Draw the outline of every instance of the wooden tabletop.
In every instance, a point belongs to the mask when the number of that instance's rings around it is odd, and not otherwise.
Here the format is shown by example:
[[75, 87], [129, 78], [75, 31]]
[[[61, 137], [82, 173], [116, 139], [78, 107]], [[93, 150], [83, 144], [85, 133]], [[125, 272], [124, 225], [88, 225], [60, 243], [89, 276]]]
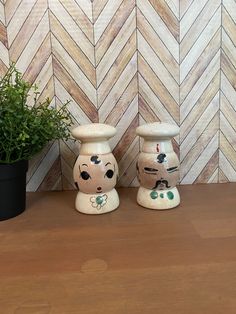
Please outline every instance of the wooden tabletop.
[[27, 197], [28, 209], [21, 215], [11, 220], [0, 222], [0, 314], [7, 314], [148, 314], [236, 314], [236, 183], [224, 184], [184, 186], [179, 187], [182, 200], [180, 207], [166, 211], [155, 211], [142, 208], [136, 204], [136, 189], [119, 189], [121, 204], [119, 209], [109, 214], [93, 216], [82, 215], [74, 210], [74, 201], [76, 192], [61, 192], [29, 193]]

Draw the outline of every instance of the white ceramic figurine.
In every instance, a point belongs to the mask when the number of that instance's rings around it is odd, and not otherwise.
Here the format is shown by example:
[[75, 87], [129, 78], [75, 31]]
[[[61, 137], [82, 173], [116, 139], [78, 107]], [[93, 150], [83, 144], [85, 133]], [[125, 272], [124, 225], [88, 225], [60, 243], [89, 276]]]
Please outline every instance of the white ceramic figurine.
[[177, 156], [173, 149], [171, 139], [179, 133], [179, 129], [177, 126], [165, 123], [157, 122], [139, 126], [136, 130], [137, 134], [144, 139], [143, 147], [138, 159], [137, 166], [137, 174], [140, 184], [137, 197], [137, 202], [142, 206], [147, 208], [160, 210], [173, 208], [180, 204], [180, 199], [179, 193], [176, 187], [179, 177], [179, 161]]
[[118, 178], [118, 166], [109, 146], [108, 139], [114, 136], [116, 132], [115, 127], [103, 124], [95, 123], [93, 124], [81, 125], [72, 130], [72, 135], [81, 142], [80, 154], [75, 163], [73, 171], [74, 181], [79, 191], [77, 195], [75, 205], [77, 210], [83, 213], [90, 214], [103, 214], [115, 210], [119, 205], [119, 198], [117, 192], [114, 188]]

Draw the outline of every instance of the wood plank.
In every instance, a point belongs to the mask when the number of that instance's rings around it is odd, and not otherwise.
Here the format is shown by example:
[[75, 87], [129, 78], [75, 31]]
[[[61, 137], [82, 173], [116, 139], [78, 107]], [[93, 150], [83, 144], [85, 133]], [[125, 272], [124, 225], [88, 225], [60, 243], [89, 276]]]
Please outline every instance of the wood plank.
[[139, 9], [137, 9], [137, 27], [140, 33], [142, 34], [146, 41], [150, 43], [152, 48], [158, 56], [168, 70], [172, 75], [178, 84], [179, 82], [179, 65], [178, 63], [164, 44], [160, 38], [146, 19]]
[[138, 84], [137, 75], [135, 75], [129, 84], [124, 92], [119, 99], [114, 108], [110, 112], [105, 121], [106, 124], [110, 124], [114, 126], [116, 125], [123, 115], [127, 109], [130, 104], [138, 93]]
[[71, 57], [67, 52], [66, 48], [62, 46], [58, 40], [52, 34], [51, 38], [52, 46], [52, 52], [53, 54], [56, 58], [63, 66], [68, 73], [69, 73], [71, 77], [80, 88], [86, 96], [93, 104], [95, 107], [97, 104], [97, 99], [96, 90], [95, 88], [89, 80], [84, 73], [77, 65]]
[[95, 50], [96, 64], [100, 64], [99, 63], [109, 47], [115, 39], [122, 27], [134, 8], [135, 4], [135, 0], [124, 0], [118, 9], [109, 23], [106, 29], [105, 29], [95, 47]]
[[214, 183], [218, 182], [218, 171], [219, 157], [219, 153], [217, 150], [214, 155], [211, 158], [195, 181], [194, 183], [196, 184], [199, 183], [209, 183], [209, 181], [213, 183], [214, 181]]
[[236, 180], [236, 172], [234, 168], [232, 166], [229, 161], [222, 152], [221, 150], [219, 153], [219, 165], [221, 170], [223, 174], [227, 179], [230, 182], [235, 182]]
[[98, 102], [98, 106], [102, 106], [101, 105], [109, 93], [112, 88], [116, 83], [122, 73], [129, 62], [133, 56], [136, 50], [136, 36], [135, 32], [134, 32], [129, 39], [119, 55], [107, 73], [104, 79], [98, 88], [97, 91]]
[[236, 67], [236, 55], [235, 57], [236, 51], [236, 47], [233, 42], [232, 42], [230, 38], [224, 30], [222, 30], [222, 48], [223, 52], [227, 55], [230, 60], [230, 61], [233, 65], [235, 69]]
[[35, 55], [31, 62], [27, 68], [26, 71], [23, 76], [23, 79], [31, 83], [32, 84], [34, 83], [36, 79], [43, 67], [46, 63], [48, 59], [51, 54], [51, 47], [50, 34], [48, 33], [39, 49]]
[[2, 42], [0, 40], [0, 51], [1, 61], [6, 65], [4, 66], [8, 66], [9, 64], [9, 52], [8, 50]]
[[229, 36], [233, 43], [235, 43], [236, 41], [236, 27], [235, 22], [232, 17], [233, 16], [229, 14], [229, 12], [232, 13], [232, 10], [231, 10], [227, 12], [224, 6], [223, 5], [222, 12], [222, 19], [223, 31], [227, 33], [228, 37]]
[[2, 22], [0, 22], [0, 42], [7, 48], [8, 48], [8, 44], [7, 35], [6, 27], [4, 26]]
[[[220, 109], [224, 116], [230, 124], [232, 128], [236, 131], [236, 104], [230, 104], [228, 100], [222, 92], [221, 97]], [[235, 107], [232, 107], [233, 106]]]
[[191, 5], [194, 0], [182, 0], [179, 2], [180, 10], [180, 17], [182, 20], [183, 15], [186, 14], [187, 11]]
[[159, 79], [155, 74], [147, 63], [141, 55], [139, 55], [138, 61], [138, 65], [139, 71], [148, 84], [155, 94], [160, 100], [176, 122], [179, 121], [179, 107], [178, 105], [165, 87]]
[[76, 0], [66, 0], [68, 1], [63, 1], [62, 4], [73, 19], [79, 27], [84, 33], [90, 41], [93, 45], [94, 44], [93, 33], [93, 25], [88, 17], [76, 2]]
[[220, 50], [211, 61], [207, 68], [202, 75], [200, 79], [199, 79], [183, 102], [180, 107], [180, 119], [181, 123], [182, 123], [194, 106], [206, 88], [208, 86], [215, 76], [220, 69]]
[[88, 78], [93, 85], [96, 86], [96, 75], [94, 66], [92, 64], [87, 57], [80, 48], [65, 30], [62, 25], [52, 13], [50, 15], [50, 24], [51, 30], [53, 34], [57, 39], [66, 49], [68, 53], [71, 57], [77, 64]]
[[138, 159], [139, 153], [133, 158], [133, 159], [132, 163], [131, 163], [127, 169], [127, 170], [119, 180], [118, 182], [118, 186], [127, 187], [129, 187], [133, 181], [136, 176], [136, 164]]
[[218, 9], [214, 15], [211, 19], [208, 24], [204, 30], [198, 38], [189, 52], [182, 62], [180, 66], [180, 83], [182, 83], [193, 66], [198, 59], [201, 55], [207, 46], [209, 42], [214, 36], [220, 27], [221, 23], [221, 8], [218, 8]]
[[112, 18], [121, 4], [122, 2], [122, 0], [109, 0], [104, 7], [102, 11], [97, 19], [94, 24], [94, 37], [95, 43], [96, 45], [101, 36], [104, 31], [110, 22]]
[[111, 45], [106, 52], [101, 61], [97, 67], [97, 85], [99, 86], [112, 65], [115, 61], [120, 53], [135, 30], [136, 24], [135, 13], [135, 9], [134, 9], [124, 24], [122, 28]]
[[92, 5], [92, 1], [88, 0], [75, 0], [80, 7], [85, 13], [90, 20], [92, 23], [93, 21]]
[[59, 155], [57, 159], [56, 159], [46, 175], [43, 180], [43, 181], [38, 188], [37, 191], [41, 191], [54, 190], [61, 190], [61, 186], [62, 187], [58, 182], [57, 184], [58, 179], [59, 181], [60, 182], [61, 178], [60, 179], [61, 173], [61, 169], [60, 158]]
[[199, 36], [206, 27], [209, 21], [215, 13], [218, 7], [220, 6], [221, 2], [220, 0], [209, 0], [204, 8], [197, 17], [182, 40], [180, 44], [180, 58], [181, 62], [182, 62]]
[[188, 135], [192, 128], [193, 121], [197, 121], [205, 110], [216, 94], [218, 92], [220, 84], [220, 72], [217, 72], [217, 73], [213, 79], [206, 88], [196, 103], [193, 108], [188, 114], [187, 118], [182, 122], [180, 130], [180, 141], [182, 142], [187, 135]]
[[157, 1], [154, 0], [150, 0], [150, 2], [156, 11], [160, 16], [162, 20], [163, 20], [174, 37], [178, 42], [179, 40], [179, 23], [177, 18], [176, 17], [169, 8], [165, 0], [161, 0]]
[[[235, 149], [232, 144], [230, 140], [227, 136], [229, 134], [224, 134], [224, 129], [221, 133], [220, 131], [220, 150], [225, 157], [233, 168], [236, 170], [236, 153]], [[228, 177], [228, 173], [224, 173], [227, 175]]]
[[158, 117], [154, 111], [152, 109], [146, 102], [142, 96], [140, 94], [138, 99], [139, 103], [139, 113], [147, 124], [148, 123], [158, 122], [160, 121]]
[[177, 19], [179, 19], [180, 13], [179, 9], [180, 5], [179, 4], [179, 0], [166, 0], [166, 2], [172, 11], [175, 15]]
[[7, 67], [0, 58], [0, 77], [3, 77], [7, 71]]
[[[202, 131], [202, 132], [197, 139], [193, 139], [192, 142], [193, 143], [192, 148], [188, 150], [188, 152], [184, 155], [182, 151], [182, 146], [180, 146], [180, 159], [181, 163], [180, 172], [181, 180], [187, 175], [191, 168], [192, 166], [193, 168], [195, 162], [200, 156], [204, 154], [204, 150], [209, 143], [215, 135], [219, 129], [219, 113], [217, 113], [210, 122]], [[200, 182], [196, 176], [195, 180], [199, 182]], [[191, 142], [191, 137], [190, 140]]]
[[[39, 92], [39, 97], [45, 88], [52, 77], [53, 76], [52, 57], [51, 55], [47, 60], [38, 74], [34, 82], [37, 86], [37, 92]], [[34, 98], [35, 96], [32, 89], [31, 89], [29, 93], [29, 96], [27, 100], [28, 105], [33, 106], [34, 104]]]
[[45, 156], [35, 172], [28, 182], [27, 185], [27, 190], [30, 191], [36, 191], [39, 187], [40, 185], [43, 181], [49, 170], [53, 165], [56, 160], [59, 156], [59, 146], [57, 141], [55, 141]]
[[9, 0], [5, 1], [4, 5], [5, 11], [6, 25], [9, 24], [9, 23], [17, 9], [19, 5], [22, 0]]
[[134, 157], [138, 155], [140, 150], [139, 139], [140, 138], [136, 137], [126, 150], [122, 158], [119, 162], [119, 177], [122, 177], [126, 171], [133, 161]]
[[218, 119], [217, 128], [219, 128], [219, 114], [220, 102], [219, 91], [214, 97], [203, 113], [195, 123], [192, 123], [192, 127], [190, 131], [181, 144], [181, 159], [185, 157], [194, 145], [195, 146], [198, 139], [202, 134], [205, 129], [216, 114], [218, 113]]
[[117, 132], [113, 138], [111, 138], [109, 142], [112, 150], [113, 150], [120, 140], [121, 140], [125, 133], [127, 128], [132, 122], [138, 113], [138, 95], [136, 95], [136, 96], [132, 101], [117, 124], [116, 127]]
[[228, 100], [233, 106], [234, 108], [234, 104], [236, 103], [236, 92], [234, 88], [230, 83], [228, 79], [224, 74], [224, 72], [222, 72], [221, 75], [221, 89], [224, 94]]
[[[209, 0], [205, 0], [191, 1], [181, 0], [180, 5], [181, 14], [182, 16], [180, 26], [180, 41], [182, 41], [182, 40], [190, 28], [193, 23], [204, 7]], [[184, 14], [183, 16], [183, 11], [185, 11]]]
[[[65, 103], [68, 99], [69, 101], [67, 107], [69, 111], [71, 116], [76, 122], [76, 124], [88, 124], [92, 122], [83, 110], [83, 107], [80, 107], [78, 103], [74, 99], [56, 77], [54, 79], [55, 89], [55, 93], [57, 97], [57, 100], [61, 103], [58, 103], [58, 106], [62, 105], [62, 103]], [[73, 151], [77, 150], [76, 149], [75, 145], [73, 145]]]
[[136, 137], [136, 133], [135, 131], [139, 124], [138, 125], [139, 121], [138, 115], [136, 115], [131, 124], [130, 124], [122, 138], [116, 146], [113, 151], [113, 153], [118, 163], [121, 160], [125, 152], [124, 147], [129, 147], [132, 142], [133, 144], [133, 142]]
[[81, 49], [88, 58], [93, 65], [95, 65], [94, 51], [94, 47], [93, 45], [86, 36], [83, 32], [78, 26], [71, 16], [65, 9], [62, 5], [58, 0], [53, 0], [49, 2], [49, 7], [52, 12], [60, 22], [70, 36]]
[[202, 170], [209, 161], [218, 148], [218, 132], [217, 132], [208, 144], [204, 150], [204, 151], [198, 158], [192, 167], [186, 175], [182, 178], [181, 183], [184, 184], [192, 184], [200, 174]]
[[145, 80], [143, 78], [140, 74], [139, 77], [139, 92], [142, 97], [146, 102], [151, 109], [153, 111], [160, 121], [169, 123], [173, 124], [177, 124], [176, 123], [172, 116], [167, 110], [163, 103], [161, 103], [161, 102], [157, 96], [152, 90]]
[[54, 57], [53, 60], [54, 73], [57, 78], [67, 91], [68, 91], [72, 98], [73, 98], [86, 114], [92, 122], [96, 122], [98, 121], [98, 117], [96, 108], [86, 95], [76, 83], [70, 76], [63, 67], [58, 60]]
[[[47, 12], [46, 12], [34, 32], [30, 39], [27, 43], [24, 49], [18, 59], [17, 58], [16, 66], [22, 73], [24, 73], [32, 60], [40, 47], [42, 43], [45, 39], [49, 32], [49, 21]], [[10, 52], [10, 57], [12, 61], [16, 61], [16, 60], [12, 60], [12, 56], [13, 52], [10, 46], [9, 54]]]
[[93, 12], [93, 17], [95, 23], [97, 19], [102, 11], [109, 0], [93, 0], [92, 4]]
[[[236, 131], [233, 128], [229, 123], [229, 122], [225, 117], [223, 113], [221, 112], [220, 116], [220, 120], [221, 132], [224, 134], [228, 141], [232, 146], [236, 151], [236, 139], [235, 135]], [[231, 159], [230, 156], [229, 159]], [[227, 155], [226, 157], [228, 157]]]
[[171, 53], [177, 62], [179, 61], [179, 45], [177, 41], [169, 30], [165, 23], [164, 23], [159, 15], [152, 6], [148, 0], [137, 0], [137, 6], [142, 13], [151, 25], [155, 31], [167, 48]]
[[138, 30], [137, 35], [137, 39], [139, 46], [139, 52], [148, 64], [155, 74], [165, 87], [174, 99], [176, 103], [179, 103], [179, 86], [163, 63], [161, 61], [158, 56], [159, 55], [156, 55], [151, 46], [144, 38]]
[[[28, 1], [26, 0], [22, 0], [19, 4], [19, 5], [15, 11], [14, 15], [10, 22], [8, 23], [9, 16], [8, 13], [7, 13], [6, 14], [7, 23], [8, 39], [9, 46], [10, 48], [13, 41], [23, 25], [27, 17], [31, 11], [37, 0]], [[6, 8], [6, 12], [9, 12], [8, 11], [8, 8]], [[14, 3], [10, 4], [13, 5], [13, 4]]]
[[182, 83], [180, 88], [181, 90], [180, 95], [180, 99], [181, 103], [182, 103], [188, 94], [202, 75], [207, 68], [209, 64], [216, 54], [220, 49], [221, 45], [221, 30], [218, 30], [201, 55], [196, 61], [194, 65]]
[[236, 80], [235, 76], [236, 72], [236, 69], [231, 62], [228, 57], [224, 52], [222, 52], [221, 59], [221, 68], [227, 78], [229, 82], [232, 86], [235, 90], [236, 88]]
[[235, 23], [236, 21], [236, 4], [234, 0], [223, 0], [223, 5], [226, 9], [229, 13], [230, 12], [231, 17]]
[[125, 90], [137, 72], [137, 53], [135, 53], [120, 76], [116, 83], [112, 88], [110, 92], [101, 106], [100, 105], [99, 112], [99, 121], [104, 122], [106, 119], [109, 113], [107, 109], [109, 105], [109, 111], [111, 111], [114, 107]]
[[31, 39], [31, 35], [32, 36], [45, 13], [47, 9], [47, 0], [39, 0], [41, 1], [37, 1], [35, 5], [32, 9], [32, 10], [25, 20], [23, 25], [19, 31], [16, 35], [13, 42], [12, 43], [10, 48], [11, 58], [16, 61], [28, 43]]

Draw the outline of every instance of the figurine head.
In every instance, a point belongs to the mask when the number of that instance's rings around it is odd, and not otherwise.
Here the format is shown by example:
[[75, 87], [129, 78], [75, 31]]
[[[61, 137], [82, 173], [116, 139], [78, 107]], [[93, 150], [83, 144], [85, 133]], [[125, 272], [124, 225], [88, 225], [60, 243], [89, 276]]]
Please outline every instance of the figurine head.
[[148, 154], [141, 153], [138, 160], [137, 165], [137, 173], [140, 184], [144, 187], [148, 189], [153, 189], [162, 190], [169, 189], [175, 187], [178, 182], [179, 176], [179, 163], [177, 155], [173, 152], [168, 153]]
[[115, 187], [117, 181], [118, 175], [118, 166], [113, 154], [110, 153], [102, 155], [80, 155], [77, 160], [75, 164], [73, 172], [74, 176], [74, 180], [76, 185], [81, 192], [88, 194], [98, 194], [107, 192], [111, 190]]

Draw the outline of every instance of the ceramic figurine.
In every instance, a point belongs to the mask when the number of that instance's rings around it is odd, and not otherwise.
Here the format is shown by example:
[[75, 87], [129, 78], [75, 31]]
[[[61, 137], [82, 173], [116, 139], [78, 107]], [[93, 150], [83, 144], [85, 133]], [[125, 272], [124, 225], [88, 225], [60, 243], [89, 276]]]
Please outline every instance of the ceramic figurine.
[[147, 208], [160, 210], [169, 209], [177, 206], [180, 202], [180, 198], [179, 193], [176, 187], [179, 177], [179, 161], [177, 156], [173, 149], [171, 139], [179, 133], [179, 129], [177, 126], [165, 123], [157, 122], [139, 126], [136, 130], [137, 134], [144, 139], [142, 150], [138, 158], [137, 165], [137, 174], [140, 185], [137, 196], [137, 202], [142, 206]]
[[109, 146], [108, 139], [114, 136], [117, 130], [114, 127], [103, 124], [95, 123], [76, 127], [72, 132], [72, 135], [81, 142], [80, 154], [77, 159], [74, 166], [73, 173], [75, 185], [79, 189], [76, 199], [75, 205], [77, 210], [80, 212], [88, 214], [103, 214], [115, 210], [119, 205], [119, 198], [117, 192], [114, 188], [117, 182], [118, 176], [118, 166]]

